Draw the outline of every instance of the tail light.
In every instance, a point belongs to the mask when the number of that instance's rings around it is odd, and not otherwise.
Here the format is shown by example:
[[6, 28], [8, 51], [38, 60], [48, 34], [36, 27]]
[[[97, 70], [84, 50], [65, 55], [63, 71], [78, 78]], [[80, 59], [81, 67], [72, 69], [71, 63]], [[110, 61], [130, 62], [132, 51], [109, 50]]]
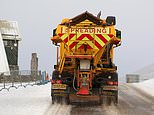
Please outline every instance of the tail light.
[[113, 85], [113, 83], [114, 82], [110, 81], [106, 83], [109, 85]]
[[61, 84], [62, 82], [62, 80], [57, 80], [56, 82], [57, 84]]
[[118, 85], [118, 82], [114, 82], [114, 85]]
[[55, 80], [51, 80], [51, 83], [54, 84], [57, 82]]
[[110, 82], [107, 82], [108, 85], [118, 85], [118, 82], [108, 81]]

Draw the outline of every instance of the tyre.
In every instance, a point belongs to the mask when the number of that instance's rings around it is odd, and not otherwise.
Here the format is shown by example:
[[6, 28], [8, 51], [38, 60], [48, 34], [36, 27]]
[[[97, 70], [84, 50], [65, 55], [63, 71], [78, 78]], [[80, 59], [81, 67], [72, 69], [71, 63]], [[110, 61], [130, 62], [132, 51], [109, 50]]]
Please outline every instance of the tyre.
[[105, 96], [103, 98], [103, 105], [107, 106], [111, 105], [112, 99], [111, 97]]
[[99, 105], [102, 105], [103, 100], [101, 99], [103, 98], [100, 94], [99, 99]]
[[117, 105], [118, 103], [118, 90], [115, 94], [113, 101], [114, 105]]
[[70, 101], [69, 96], [68, 94], [65, 98], [65, 104], [68, 105], [70, 104]]
[[107, 105], [111, 105], [112, 99], [112, 97], [107, 97]]
[[55, 102], [55, 97], [54, 96], [50, 97], [52, 98], [52, 104], [56, 103]]

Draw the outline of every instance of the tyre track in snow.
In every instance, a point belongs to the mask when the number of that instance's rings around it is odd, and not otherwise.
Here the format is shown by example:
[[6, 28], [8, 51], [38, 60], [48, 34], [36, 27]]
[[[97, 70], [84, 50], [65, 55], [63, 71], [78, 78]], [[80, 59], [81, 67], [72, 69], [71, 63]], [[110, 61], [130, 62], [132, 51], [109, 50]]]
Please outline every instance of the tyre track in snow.
[[123, 88], [119, 90], [119, 97], [122, 97], [119, 99], [119, 103], [118, 107], [119, 111], [123, 112], [122, 113], [122, 115], [153, 115], [154, 113], [154, 104], [151, 99], [146, 96], [147, 94], [142, 93], [133, 88], [130, 84], [128, 85], [129, 84], [124, 84], [123, 87], [126, 87], [125, 90]]
[[102, 115], [102, 107], [101, 106], [97, 106], [83, 105], [76, 105], [72, 106], [72, 108], [70, 112], [70, 115]]
[[64, 105], [58, 104], [50, 104], [50, 105], [46, 111], [45, 111], [44, 115], [69, 115], [70, 114], [71, 106], [72, 105], [66, 105], [62, 104]]
[[104, 105], [100, 106], [95, 105], [93, 106], [89, 104], [85, 105], [65, 105], [55, 104], [51, 104], [48, 109], [44, 115], [154, 115], [154, 105], [151, 99], [146, 96], [146, 94], [144, 95], [134, 89], [131, 85], [123, 84], [119, 86], [119, 104], [116, 106], [115, 106], [112, 104], [109, 106]]

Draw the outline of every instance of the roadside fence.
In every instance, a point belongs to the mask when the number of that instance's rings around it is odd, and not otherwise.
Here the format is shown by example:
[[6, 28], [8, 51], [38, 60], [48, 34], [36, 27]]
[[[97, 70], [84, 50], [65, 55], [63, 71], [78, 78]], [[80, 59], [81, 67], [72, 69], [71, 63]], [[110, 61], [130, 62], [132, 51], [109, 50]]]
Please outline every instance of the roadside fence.
[[0, 91], [4, 90], [5, 89], [9, 91], [11, 89], [9, 88], [14, 88], [18, 89], [19, 87], [23, 87], [25, 88], [30, 85], [30, 86], [39, 85], [43, 85], [49, 82], [48, 78], [47, 80], [48, 77], [45, 71], [41, 73], [41, 71], [34, 71], [26, 70], [23, 70], [19, 71], [12, 71], [8, 72], [0, 73]]

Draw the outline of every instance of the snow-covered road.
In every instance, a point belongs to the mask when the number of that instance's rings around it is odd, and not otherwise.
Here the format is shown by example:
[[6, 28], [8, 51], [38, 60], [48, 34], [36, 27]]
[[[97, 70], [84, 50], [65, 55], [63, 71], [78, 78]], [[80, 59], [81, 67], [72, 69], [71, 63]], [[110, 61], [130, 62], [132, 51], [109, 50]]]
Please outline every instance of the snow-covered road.
[[106, 106], [104, 105], [100, 106], [94, 105], [96, 106], [88, 105], [66, 105], [54, 104], [54, 106], [51, 102], [50, 91], [50, 84], [45, 84], [47, 85], [37, 86], [29, 86], [26, 88], [13, 89], [12, 87], [8, 93], [7, 89], [0, 92], [0, 115], [154, 115], [154, 98], [150, 98], [145, 95], [141, 95], [144, 93], [141, 93], [134, 88], [130, 85], [126, 84], [121, 84], [119, 87], [119, 103], [117, 107], [112, 105], [110, 106]]

